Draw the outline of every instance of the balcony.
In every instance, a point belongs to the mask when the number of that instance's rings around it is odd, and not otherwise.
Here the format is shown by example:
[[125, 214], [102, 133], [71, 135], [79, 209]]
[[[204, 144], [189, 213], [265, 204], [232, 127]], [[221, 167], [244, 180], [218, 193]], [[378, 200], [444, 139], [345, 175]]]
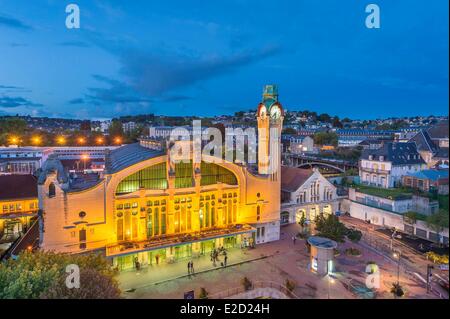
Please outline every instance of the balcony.
[[166, 248], [174, 246], [209, 240], [224, 237], [255, 232], [257, 230], [249, 225], [238, 224], [223, 228], [214, 228], [198, 232], [178, 234], [163, 235], [142, 241], [134, 241], [122, 242], [106, 246], [106, 256], [116, 256], [158, 249]]
[[373, 168], [361, 167], [361, 165], [359, 169], [364, 172], [380, 174], [384, 174], [389, 175], [390, 173], [390, 171], [376, 168]]

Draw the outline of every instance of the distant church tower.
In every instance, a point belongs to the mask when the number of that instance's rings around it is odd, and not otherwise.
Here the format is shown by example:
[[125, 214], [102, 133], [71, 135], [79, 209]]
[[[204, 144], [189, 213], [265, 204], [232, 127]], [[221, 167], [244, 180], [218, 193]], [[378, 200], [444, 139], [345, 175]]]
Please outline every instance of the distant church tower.
[[284, 116], [284, 111], [282, 106], [278, 101], [278, 89], [276, 85], [265, 85], [263, 93], [263, 101], [259, 104], [257, 112], [258, 136], [258, 173], [266, 175], [270, 173], [272, 180], [278, 180], [280, 175], [281, 165], [281, 135]]

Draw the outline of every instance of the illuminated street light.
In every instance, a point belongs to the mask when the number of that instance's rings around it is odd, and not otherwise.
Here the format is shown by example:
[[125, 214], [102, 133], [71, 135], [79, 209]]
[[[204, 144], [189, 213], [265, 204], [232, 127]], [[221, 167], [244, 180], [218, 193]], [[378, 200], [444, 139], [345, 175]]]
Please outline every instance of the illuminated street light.
[[114, 140], [115, 143], [118, 144], [122, 143], [122, 139], [120, 137], [116, 137]]
[[12, 144], [18, 144], [19, 142], [19, 138], [14, 136], [10, 138], [11, 145]]
[[394, 252], [393, 255], [394, 258], [397, 259], [397, 285], [399, 285], [400, 269], [401, 255], [401, 251], [397, 251], [399, 252]]
[[103, 139], [102, 137], [98, 137], [96, 141], [97, 141], [98, 144], [102, 144], [104, 140]]
[[89, 158], [89, 155], [85, 154], [84, 153], [81, 157], [82, 160], [84, 164], [84, 170], [86, 170], [86, 163]]
[[79, 137], [81, 138], [78, 138], [78, 143], [80, 144], [84, 144], [85, 143], [85, 139], [83, 137]]
[[39, 136], [36, 136], [32, 138], [32, 143], [36, 144], [40, 144], [41, 140]]
[[62, 136], [61, 136], [57, 138], [57, 143], [60, 144], [65, 144], [65, 138]]

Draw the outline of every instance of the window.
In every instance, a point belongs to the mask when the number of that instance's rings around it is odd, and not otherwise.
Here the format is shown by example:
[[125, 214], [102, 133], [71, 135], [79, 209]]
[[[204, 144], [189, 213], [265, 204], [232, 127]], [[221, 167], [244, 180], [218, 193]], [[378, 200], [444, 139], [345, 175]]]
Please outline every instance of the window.
[[81, 229], [79, 232], [79, 248], [82, 249], [86, 249], [86, 229]]
[[186, 163], [182, 162], [178, 163], [175, 164], [175, 188], [188, 188], [193, 186], [193, 164], [191, 160], [190, 162]]
[[257, 214], [256, 212], [257, 221], [260, 221], [261, 217], [261, 207], [259, 206], [257, 206]]
[[216, 164], [212, 163], [208, 163], [202, 162], [201, 165], [201, 170], [202, 174], [201, 179], [201, 186], [208, 185], [214, 185], [212, 184], [222, 183], [230, 185], [236, 185], [238, 184], [236, 176], [232, 172], [225, 168]]
[[50, 197], [54, 197], [56, 194], [56, 189], [54, 183], [50, 183], [49, 185], [48, 196]]
[[137, 172], [127, 177], [120, 182], [116, 190], [116, 194], [123, 194], [132, 192], [136, 191], [140, 189], [167, 189], [166, 170], [166, 163], [161, 163], [144, 169]]

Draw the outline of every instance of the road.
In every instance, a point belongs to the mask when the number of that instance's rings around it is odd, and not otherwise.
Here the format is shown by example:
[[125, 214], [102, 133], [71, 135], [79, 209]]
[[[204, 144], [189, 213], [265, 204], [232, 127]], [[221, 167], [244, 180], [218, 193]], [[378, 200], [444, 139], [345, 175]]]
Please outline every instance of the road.
[[[424, 254], [416, 249], [415, 245], [411, 245], [410, 243], [401, 241], [396, 239], [392, 240], [389, 231], [380, 231], [380, 226], [369, 224], [361, 220], [347, 216], [343, 216], [339, 219], [348, 227], [353, 227], [361, 231], [363, 234], [362, 242], [373, 248], [379, 253], [392, 260], [392, 262], [396, 262], [391, 251], [401, 251], [401, 265], [411, 273], [418, 273], [422, 278], [426, 279], [427, 275], [427, 265], [432, 263], [428, 260], [427, 260]], [[442, 271], [436, 267], [433, 270], [433, 274], [431, 286], [432, 288], [432, 292], [446, 299], [450, 298], [447, 290], [443, 289], [439, 282], [441, 278], [448, 283], [449, 279], [449, 275], [448, 271]]]

